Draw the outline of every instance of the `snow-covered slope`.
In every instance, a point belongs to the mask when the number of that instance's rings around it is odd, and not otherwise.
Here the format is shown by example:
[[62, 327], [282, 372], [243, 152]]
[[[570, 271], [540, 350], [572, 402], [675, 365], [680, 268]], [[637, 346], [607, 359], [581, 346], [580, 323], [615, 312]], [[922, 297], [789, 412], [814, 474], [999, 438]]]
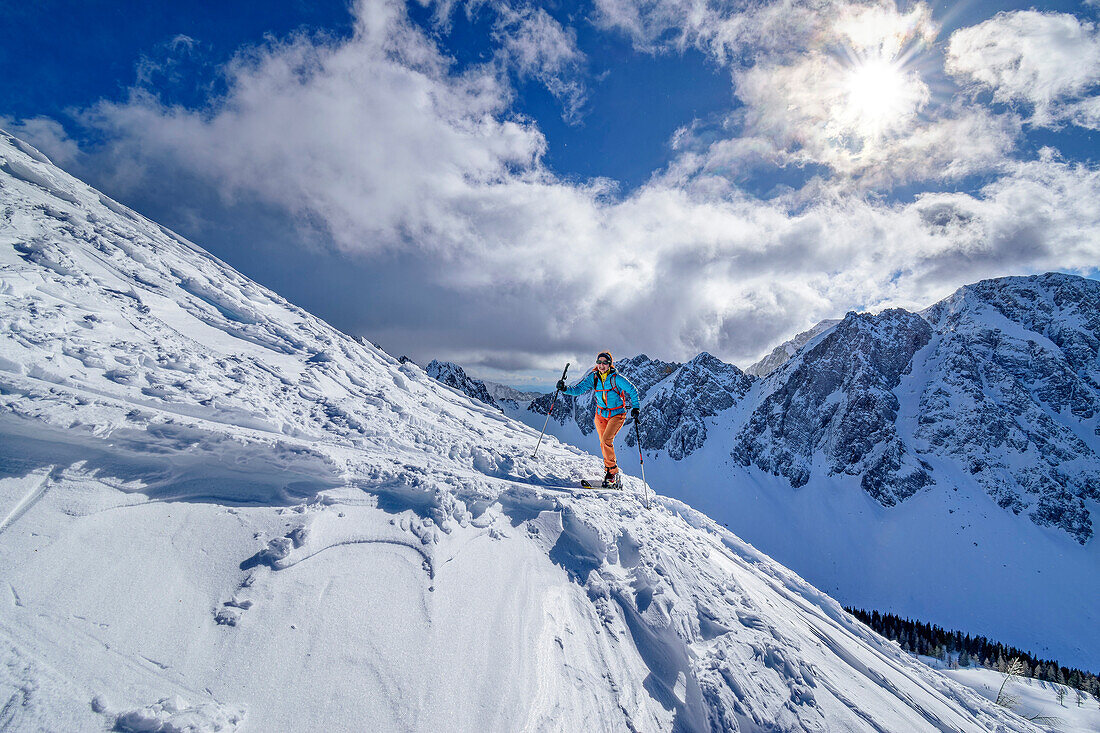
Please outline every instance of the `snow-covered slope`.
[[1057, 683], [1013, 676], [1006, 682], [1004, 674], [980, 667], [970, 667], [958, 669], [945, 669], [943, 664], [932, 658], [922, 657], [923, 661], [943, 670], [946, 675], [970, 687], [992, 701], [1003, 691], [1002, 701], [1023, 717], [1041, 724], [1044, 729], [1061, 733], [1094, 733], [1100, 730], [1100, 707], [1096, 699], [1086, 694], [1079, 696], [1076, 689]]
[[3, 135], [0, 146], [0, 531], [5, 601], [0, 604], [0, 726], [6, 730], [709, 730], [1032, 730], [1031, 726], [906, 655], [850, 618], [832, 599], [686, 505], [663, 497], [645, 511], [639, 481], [628, 477], [626, 492], [574, 493], [575, 481], [597, 468], [590, 456], [550, 439], [534, 460], [535, 431], [324, 324], [187, 242], [65, 175], [30, 147]]
[[[620, 369], [643, 387], [642, 440], [651, 476], [667, 491], [690, 502], [848, 603], [912, 616], [992, 637], [1077, 666], [1095, 667], [1100, 656], [1100, 619], [1094, 599], [1100, 596], [1100, 551], [1094, 540], [1093, 518], [1100, 503], [1100, 283], [1065, 274], [977, 282], [919, 314], [893, 308], [878, 314], [851, 313], [807, 339], [800, 350], [761, 380], [705, 354], [681, 366], [638, 357], [623, 362]], [[590, 400], [583, 396], [556, 410], [551, 433], [596, 454]], [[550, 396], [506, 412], [541, 427]], [[635, 446], [632, 430], [622, 440]]]
[[1007, 674], [981, 667], [969, 667], [955, 668], [936, 658], [920, 656], [920, 660], [973, 689], [992, 701], [1002, 694], [1002, 703], [1027, 719], [1039, 723], [1044, 729], [1064, 733], [1094, 733], [1100, 730], [1100, 705], [1095, 697], [1071, 687], [1054, 682]]

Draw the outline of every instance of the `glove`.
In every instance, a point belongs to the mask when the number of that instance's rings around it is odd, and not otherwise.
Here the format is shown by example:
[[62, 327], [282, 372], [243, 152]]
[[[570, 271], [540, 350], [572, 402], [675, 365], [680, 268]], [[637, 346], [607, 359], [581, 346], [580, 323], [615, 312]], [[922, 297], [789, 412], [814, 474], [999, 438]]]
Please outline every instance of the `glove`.
[[639, 408], [635, 407], [631, 409], [631, 417], [635, 420], [637, 420], [639, 415]]
[[559, 380], [556, 385], [556, 389], [559, 391], [565, 391], [567, 387], [564, 381], [565, 380]]

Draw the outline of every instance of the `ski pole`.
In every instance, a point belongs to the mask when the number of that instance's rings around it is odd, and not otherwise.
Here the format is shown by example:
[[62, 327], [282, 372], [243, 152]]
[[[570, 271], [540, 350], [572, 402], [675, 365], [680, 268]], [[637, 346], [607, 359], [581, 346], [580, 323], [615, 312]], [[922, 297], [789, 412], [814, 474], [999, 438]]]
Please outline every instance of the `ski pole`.
[[[545, 432], [549, 417], [556, 402], [556, 397], [559, 391], [556, 387], [552, 401], [545, 420], [544, 421], [544, 425], [534, 452], [532, 458], [536, 457], [538, 448], [540, 447], [542, 438]], [[570, 364], [567, 362], [560, 381], [564, 381]]]
[[644, 463], [641, 444], [639, 424], [639, 418], [635, 418], [634, 421], [636, 434], [639, 450], [639, 457], [641, 472], [641, 476], [643, 481], [645, 501], [645, 505], [647, 509], [651, 509], [648, 494], [648, 485], [644, 476]]

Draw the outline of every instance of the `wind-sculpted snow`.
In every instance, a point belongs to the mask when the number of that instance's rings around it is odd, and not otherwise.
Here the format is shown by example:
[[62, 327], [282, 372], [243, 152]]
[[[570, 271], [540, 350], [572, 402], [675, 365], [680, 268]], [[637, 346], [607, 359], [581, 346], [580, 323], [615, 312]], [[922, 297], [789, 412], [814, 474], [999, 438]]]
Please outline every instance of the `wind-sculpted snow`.
[[698, 512], [664, 497], [643, 509], [641, 481], [627, 476], [625, 492], [576, 492], [577, 480], [599, 466], [592, 457], [549, 438], [532, 459], [537, 433], [294, 307], [184, 240], [77, 182], [5, 135], [0, 149], [0, 497], [6, 517], [0, 525], [6, 603], [0, 605], [0, 688], [9, 701], [0, 708], [0, 727], [13, 730], [721, 730], [1028, 731], [1033, 727], [921, 664], [850, 618], [835, 602]]

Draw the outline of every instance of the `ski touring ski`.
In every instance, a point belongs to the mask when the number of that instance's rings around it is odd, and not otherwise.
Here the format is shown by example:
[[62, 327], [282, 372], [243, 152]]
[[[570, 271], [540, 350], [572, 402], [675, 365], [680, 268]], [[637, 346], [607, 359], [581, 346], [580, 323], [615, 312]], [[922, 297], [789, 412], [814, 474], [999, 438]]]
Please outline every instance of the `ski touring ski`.
[[622, 483], [620, 477], [616, 482], [609, 486], [603, 485], [602, 480], [591, 480], [583, 479], [579, 482], [582, 488], [594, 490], [622, 490]]

